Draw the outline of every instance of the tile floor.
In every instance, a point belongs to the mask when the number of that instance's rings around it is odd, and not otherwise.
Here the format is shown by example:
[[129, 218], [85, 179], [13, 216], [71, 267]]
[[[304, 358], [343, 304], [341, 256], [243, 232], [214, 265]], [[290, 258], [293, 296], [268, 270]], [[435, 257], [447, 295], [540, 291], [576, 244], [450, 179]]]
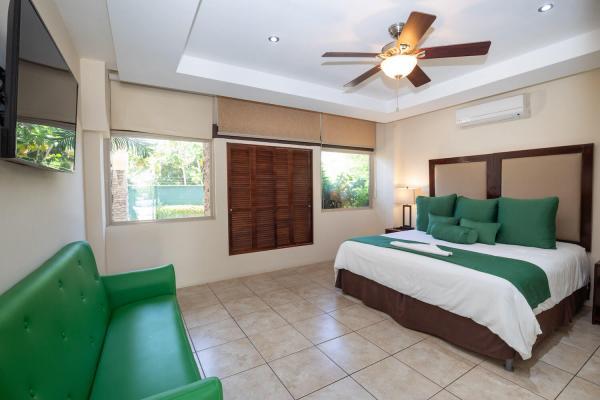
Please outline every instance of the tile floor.
[[541, 346], [530, 360], [517, 362], [515, 372], [510, 373], [504, 370], [499, 362], [467, 352], [434, 337], [402, 327], [384, 314], [365, 306], [358, 300], [343, 294], [333, 286], [333, 269], [329, 262], [181, 289], [178, 294], [190, 338], [203, 375], [222, 378], [225, 400], [305, 399], [310, 400], [354, 399], [459, 400], [518, 400], [523, 399], [600, 400], [600, 325], [591, 325], [590, 309], [583, 310], [569, 327], [563, 328]]

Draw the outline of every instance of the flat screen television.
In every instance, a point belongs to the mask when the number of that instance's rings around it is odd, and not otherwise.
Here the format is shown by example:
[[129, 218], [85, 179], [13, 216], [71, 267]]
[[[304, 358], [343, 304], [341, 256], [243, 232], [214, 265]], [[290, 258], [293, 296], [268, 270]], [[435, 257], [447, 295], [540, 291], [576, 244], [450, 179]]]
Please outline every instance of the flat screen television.
[[78, 85], [76, 80], [34, 6], [30, 0], [10, 0], [6, 29], [6, 50], [1, 110], [0, 158], [37, 167], [60, 171], [72, 172], [75, 167], [77, 104]]

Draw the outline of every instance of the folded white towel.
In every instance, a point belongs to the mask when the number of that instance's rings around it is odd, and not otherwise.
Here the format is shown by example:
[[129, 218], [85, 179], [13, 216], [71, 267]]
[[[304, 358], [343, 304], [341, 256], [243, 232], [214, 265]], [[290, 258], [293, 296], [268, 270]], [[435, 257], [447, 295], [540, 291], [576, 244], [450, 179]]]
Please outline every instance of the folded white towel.
[[390, 244], [397, 247], [404, 248], [415, 251], [443, 256], [450, 256], [454, 253], [447, 251], [445, 251], [433, 244], [409, 243], [402, 242], [396, 241], [392, 241]]

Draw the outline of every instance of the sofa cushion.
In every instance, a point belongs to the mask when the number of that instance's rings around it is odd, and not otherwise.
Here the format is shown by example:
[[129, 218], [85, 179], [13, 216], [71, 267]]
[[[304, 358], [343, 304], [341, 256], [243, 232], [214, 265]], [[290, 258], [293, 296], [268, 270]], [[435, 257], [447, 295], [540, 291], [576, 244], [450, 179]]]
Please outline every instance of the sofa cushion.
[[98, 274], [93, 254], [88, 244], [84, 242], [75, 242], [66, 246], [36, 270], [0, 296], [0, 399], [86, 399], [90, 391], [109, 319], [108, 301], [101, 281]]
[[185, 331], [175, 295], [163, 295], [128, 304], [114, 309], [108, 328], [102, 353], [98, 367], [90, 398], [96, 400], [121, 399], [140, 399], [197, 381], [200, 377]]

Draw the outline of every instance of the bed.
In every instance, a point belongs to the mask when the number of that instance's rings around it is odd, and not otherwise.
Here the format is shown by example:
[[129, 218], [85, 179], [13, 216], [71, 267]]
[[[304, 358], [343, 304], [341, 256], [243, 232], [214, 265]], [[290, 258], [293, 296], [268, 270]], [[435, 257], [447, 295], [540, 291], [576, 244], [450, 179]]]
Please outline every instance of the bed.
[[439, 195], [458, 193], [481, 199], [503, 196], [530, 198], [557, 195], [560, 200], [557, 216], [557, 249], [545, 249], [505, 244], [487, 245], [483, 244], [463, 245], [440, 241], [420, 230], [404, 231], [382, 236], [425, 243], [432, 243], [465, 250], [530, 262], [541, 268], [549, 281], [550, 297], [532, 309], [523, 296], [510, 282], [496, 276], [465, 268], [440, 260], [396, 249], [380, 247], [353, 241], [342, 242], [335, 260], [336, 286], [370, 306], [388, 314], [404, 326], [431, 334], [472, 351], [504, 361], [506, 369], [511, 369], [514, 357], [530, 358], [534, 347], [561, 325], [567, 324], [589, 296], [590, 262], [588, 254], [591, 244], [591, 172], [593, 161], [593, 145], [579, 145], [446, 159], [430, 160], [430, 193]]

